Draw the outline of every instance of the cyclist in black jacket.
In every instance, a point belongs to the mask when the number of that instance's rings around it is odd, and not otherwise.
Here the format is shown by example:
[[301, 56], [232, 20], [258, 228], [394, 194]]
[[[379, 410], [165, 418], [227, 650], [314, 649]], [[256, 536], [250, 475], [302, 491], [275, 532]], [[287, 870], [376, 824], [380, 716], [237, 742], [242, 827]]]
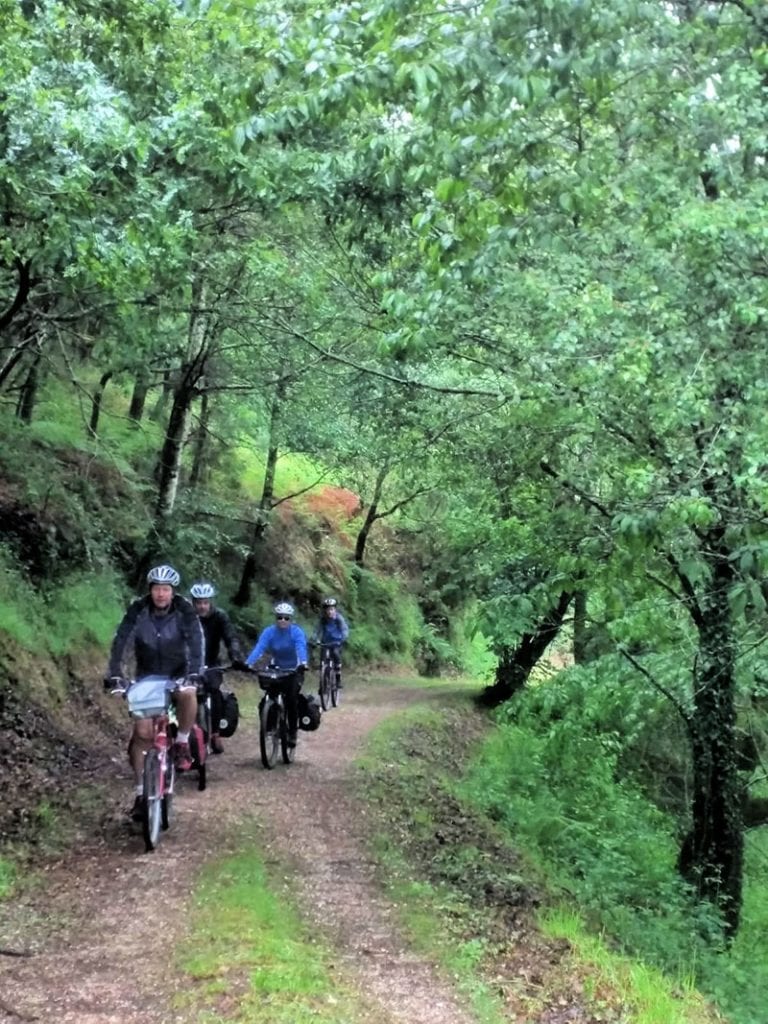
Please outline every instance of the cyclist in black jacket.
[[[188, 739], [197, 711], [197, 687], [201, 684], [204, 658], [203, 632], [192, 604], [175, 591], [180, 582], [180, 575], [171, 565], [161, 565], [150, 570], [147, 576], [148, 594], [130, 605], [118, 627], [111, 646], [108, 674], [104, 681], [105, 689], [118, 689], [125, 677], [124, 661], [132, 656], [135, 661], [135, 673], [137, 680], [153, 674], [185, 681], [172, 695], [177, 717], [176, 764], [181, 771], [192, 767]], [[143, 789], [143, 761], [152, 740], [152, 723], [148, 720], [134, 721], [128, 748], [129, 759], [134, 771], [136, 790], [133, 816], [140, 815]]]
[[217, 668], [220, 664], [220, 650], [223, 642], [227, 650], [230, 662], [235, 666], [240, 665], [244, 667], [238, 638], [228, 615], [221, 609], [214, 606], [213, 599], [216, 595], [216, 589], [213, 584], [207, 581], [199, 581], [191, 586], [190, 595], [205, 636], [205, 647], [206, 669], [204, 677], [205, 687], [211, 698], [211, 718], [213, 725], [211, 740], [211, 750], [215, 753], [222, 753], [224, 749], [221, 738], [217, 730], [224, 713], [223, 699], [220, 692], [224, 674]]

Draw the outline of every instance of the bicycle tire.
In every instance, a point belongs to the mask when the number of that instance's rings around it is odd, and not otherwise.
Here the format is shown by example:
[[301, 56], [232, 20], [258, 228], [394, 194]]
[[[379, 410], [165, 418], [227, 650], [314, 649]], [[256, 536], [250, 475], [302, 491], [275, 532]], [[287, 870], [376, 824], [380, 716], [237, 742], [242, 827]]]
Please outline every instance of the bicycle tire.
[[334, 671], [331, 684], [331, 703], [334, 708], [338, 707], [341, 701], [341, 692], [336, 677], [335, 671]]
[[161, 803], [161, 823], [163, 830], [168, 830], [172, 821], [173, 811], [173, 801], [175, 781], [175, 766], [171, 757], [167, 757], [166, 762], [164, 791]]
[[272, 769], [277, 759], [278, 748], [280, 740], [279, 727], [278, 704], [266, 695], [261, 705], [259, 713], [260, 727], [259, 734], [261, 759], [264, 769]]
[[[197, 735], [194, 730], [190, 734], [190, 750], [197, 773], [197, 785], [198, 791], [205, 791], [207, 783], [207, 766], [205, 757], [206, 753], [205, 746], [202, 750], [198, 749], [198, 742]], [[205, 744], [205, 738], [202, 743]]]
[[156, 749], [150, 749], [145, 756], [143, 770], [142, 829], [147, 853], [154, 850], [158, 844], [161, 830], [162, 808], [162, 787], [160, 755]]
[[320, 685], [320, 698], [322, 710], [326, 711], [330, 709], [332, 700], [331, 693], [331, 668], [329, 663], [325, 662], [323, 666]]
[[292, 763], [295, 758], [295, 752], [296, 748], [295, 744], [291, 745], [288, 741], [288, 730], [286, 713], [284, 709], [281, 709], [282, 713], [280, 719], [280, 725], [279, 729], [281, 753], [283, 763], [288, 764]]

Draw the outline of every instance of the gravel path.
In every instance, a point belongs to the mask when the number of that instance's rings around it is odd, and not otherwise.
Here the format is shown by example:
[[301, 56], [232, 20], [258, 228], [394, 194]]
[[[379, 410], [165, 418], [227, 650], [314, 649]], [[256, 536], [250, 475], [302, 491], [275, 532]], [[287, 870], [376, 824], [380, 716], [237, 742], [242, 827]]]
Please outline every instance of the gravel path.
[[[352, 762], [370, 731], [381, 721], [414, 701], [435, 699], [438, 694], [396, 685], [354, 687], [344, 690], [344, 706], [327, 714], [319, 731], [302, 736], [294, 765], [265, 772], [257, 761], [256, 721], [244, 720], [221, 758], [211, 758], [208, 791], [199, 794], [190, 780], [182, 779], [175, 823], [154, 854], [144, 855], [142, 840], [116, 819], [79, 854], [46, 869], [45, 882], [20, 899], [0, 907], [0, 947], [26, 951], [23, 957], [0, 956], [0, 1021], [10, 1024], [35, 1021], [78, 1024], [189, 1024], [189, 1015], [157, 1002], [157, 992], [171, 996], [175, 985], [166, 925], [160, 929], [154, 908], [161, 907], [172, 936], [182, 938], [186, 928], [185, 912], [201, 865], [221, 848], [221, 836], [235, 831], [238, 820], [255, 817], [262, 825], [266, 860], [291, 863], [296, 888], [316, 927], [336, 945], [338, 974], [361, 991], [377, 1018], [395, 1024], [471, 1024], [472, 1018], [432, 969], [410, 950], [398, 930], [394, 909], [377, 889], [364, 845], [365, 819], [348, 789]], [[226, 791], [226, 803], [216, 799]]]

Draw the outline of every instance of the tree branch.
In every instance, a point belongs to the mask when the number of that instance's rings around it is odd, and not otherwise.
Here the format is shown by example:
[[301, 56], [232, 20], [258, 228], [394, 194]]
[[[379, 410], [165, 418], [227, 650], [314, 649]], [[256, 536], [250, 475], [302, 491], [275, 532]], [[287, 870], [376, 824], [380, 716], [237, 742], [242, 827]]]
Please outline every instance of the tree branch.
[[679, 714], [689, 731], [691, 730], [692, 719], [681, 702], [668, 689], [658, 682], [642, 664], [635, 659], [623, 645], [619, 644], [616, 649], [629, 661], [631, 665], [647, 679], [651, 686], [667, 698]]

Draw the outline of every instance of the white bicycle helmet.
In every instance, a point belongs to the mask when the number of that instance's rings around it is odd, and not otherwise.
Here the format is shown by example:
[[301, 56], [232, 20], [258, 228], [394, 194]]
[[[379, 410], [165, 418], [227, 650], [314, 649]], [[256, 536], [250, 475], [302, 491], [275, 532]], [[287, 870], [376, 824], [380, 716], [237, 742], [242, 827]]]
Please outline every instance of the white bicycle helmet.
[[193, 599], [213, 599], [216, 595], [216, 589], [210, 582], [204, 581], [200, 581], [193, 584], [190, 589], [190, 594]]
[[165, 564], [150, 569], [147, 575], [147, 582], [150, 587], [154, 584], [162, 584], [169, 585], [174, 588], [178, 587], [180, 580], [180, 575], [172, 566]]
[[275, 605], [273, 610], [275, 615], [294, 616], [295, 612], [294, 608], [289, 602], [280, 602]]
[[326, 597], [322, 602], [322, 607], [337, 607], [337, 600], [332, 597]]

